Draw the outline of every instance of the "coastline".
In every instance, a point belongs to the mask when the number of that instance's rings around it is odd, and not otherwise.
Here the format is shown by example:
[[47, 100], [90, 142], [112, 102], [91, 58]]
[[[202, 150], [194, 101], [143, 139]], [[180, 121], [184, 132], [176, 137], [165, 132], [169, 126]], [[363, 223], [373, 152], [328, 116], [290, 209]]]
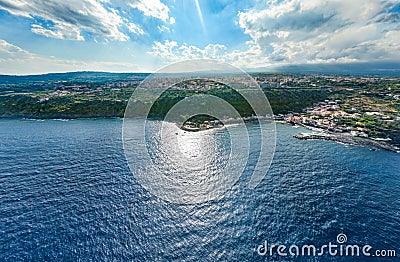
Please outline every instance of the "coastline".
[[[286, 125], [290, 125], [294, 128], [298, 127], [302, 127], [308, 129], [313, 132], [302, 132], [298, 134], [293, 136], [293, 138], [301, 140], [323, 140], [336, 142], [345, 144], [361, 146], [370, 148], [370, 150], [375, 151], [378, 149], [382, 149], [396, 153], [400, 153], [400, 148], [385, 141], [380, 141], [369, 138], [365, 138], [353, 136], [347, 133], [335, 133], [327, 131], [326, 130], [300, 124], [292, 125], [294, 124], [278, 119], [274, 122]], [[17, 117], [2, 117], [0, 119], [9, 120], [41, 121], [49, 120], [58, 121], [83, 120], [109, 119], [113, 119], [124, 120], [120, 117], [92, 117], [58, 118], [39, 118]], [[177, 125], [181, 129], [188, 132], [197, 132], [204, 131], [212, 129], [216, 129], [224, 127], [224, 125], [219, 123], [220, 124], [203, 124], [198, 127], [193, 127], [184, 125], [182, 126]], [[258, 118], [242, 118], [246, 122], [257, 119]]]
[[324, 140], [337, 142], [346, 144], [366, 147], [370, 147], [370, 150], [375, 151], [378, 149], [382, 149], [396, 153], [400, 153], [400, 148], [390, 144], [383, 141], [379, 141], [366, 138], [356, 137], [349, 134], [328, 133], [324, 132], [320, 132], [318, 133], [314, 132], [308, 133], [303, 132], [292, 137], [301, 140]]
[[249, 123], [257, 121], [259, 122], [266, 121], [270, 121], [275, 123], [279, 122], [274, 119], [274, 116], [268, 115], [266, 116], [255, 116], [236, 118], [228, 118], [220, 120], [216, 120], [200, 122], [201, 123], [185, 122], [181, 127], [178, 123], [179, 128], [185, 131], [192, 132], [196, 132], [208, 130], [213, 129], [218, 129], [222, 128], [226, 126], [232, 126], [239, 125], [242, 123]]

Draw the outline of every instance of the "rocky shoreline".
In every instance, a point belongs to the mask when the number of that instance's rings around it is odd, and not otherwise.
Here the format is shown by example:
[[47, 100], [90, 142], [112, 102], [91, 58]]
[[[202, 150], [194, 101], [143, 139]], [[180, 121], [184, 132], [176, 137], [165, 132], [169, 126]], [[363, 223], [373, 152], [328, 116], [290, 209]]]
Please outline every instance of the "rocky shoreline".
[[244, 122], [247, 123], [253, 121], [260, 121], [271, 120], [272, 122], [273, 116], [263, 116], [259, 117], [255, 116], [250, 116], [252, 117], [233, 118], [229, 118], [221, 120], [212, 120], [208, 121], [196, 122], [187, 121], [182, 125], [178, 125], [179, 128], [185, 131], [191, 132], [195, 132], [207, 130], [217, 128], [221, 128], [225, 126], [226, 125], [234, 125], [239, 124]]
[[185, 125], [180, 126], [178, 125], [182, 130], [190, 132], [195, 132], [207, 130], [216, 128], [220, 128], [224, 126], [221, 124], [215, 125], [211, 125], [207, 124], [207, 125], [204, 124], [196, 126], [184, 124]]
[[[302, 133], [292, 136], [295, 138], [301, 140], [325, 140], [337, 142], [345, 144], [369, 147], [371, 151], [376, 151], [377, 149], [381, 149], [397, 153], [400, 153], [400, 148], [385, 141], [374, 140], [370, 138], [365, 138], [351, 135], [350, 133], [336, 133], [330, 132], [317, 128], [304, 125], [295, 125], [310, 129], [314, 131], [309, 133]], [[224, 126], [221, 121], [206, 121], [201, 124], [186, 123], [181, 126], [179, 126], [182, 130], [190, 132], [195, 132], [207, 130], [216, 128], [220, 128]], [[276, 123], [288, 124], [287, 122], [276, 119], [275, 120]], [[246, 118], [245, 121], [249, 121], [255, 118]]]
[[365, 138], [355, 137], [348, 134], [344, 134], [322, 133], [318, 133], [312, 132], [314, 133], [301, 133], [293, 137], [301, 140], [311, 140], [316, 139], [333, 141], [342, 143], [346, 144], [357, 145], [361, 146], [370, 147], [370, 149], [374, 151], [378, 149], [382, 149], [390, 151], [397, 153], [400, 153], [400, 148], [383, 141], [378, 141]]

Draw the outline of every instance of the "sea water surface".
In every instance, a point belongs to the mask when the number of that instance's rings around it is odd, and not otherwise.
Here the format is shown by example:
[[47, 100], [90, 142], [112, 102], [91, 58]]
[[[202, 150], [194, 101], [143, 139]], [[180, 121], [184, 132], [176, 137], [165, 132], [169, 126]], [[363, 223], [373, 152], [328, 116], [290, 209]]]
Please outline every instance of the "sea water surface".
[[[341, 233], [347, 234], [349, 244], [370, 245], [375, 249], [395, 249], [400, 256], [400, 154], [383, 151], [374, 152], [362, 147], [344, 145], [328, 141], [299, 141], [291, 137], [303, 130], [284, 125], [278, 125], [276, 153], [270, 169], [259, 186], [252, 190], [245, 186], [245, 175], [221, 199], [190, 205], [169, 203], [151, 194], [140, 185], [128, 167], [124, 154], [121, 137], [122, 120], [116, 119], [96, 120], [46, 121], [26, 120], [0, 120], [0, 261], [172, 261], [235, 261], [292, 260], [288, 258], [261, 256], [256, 253], [257, 247], [267, 241], [272, 244], [299, 245], [309, 244], [320, 245], [336, 242], [336, 236]], [[364, 257], [301, 257], [304, 261], [355, 260], [364, 261]], [[385, 259], [381, 261], [393, 261], [397, 259]], [[218, 131], [213, 131], [218, 138]]]

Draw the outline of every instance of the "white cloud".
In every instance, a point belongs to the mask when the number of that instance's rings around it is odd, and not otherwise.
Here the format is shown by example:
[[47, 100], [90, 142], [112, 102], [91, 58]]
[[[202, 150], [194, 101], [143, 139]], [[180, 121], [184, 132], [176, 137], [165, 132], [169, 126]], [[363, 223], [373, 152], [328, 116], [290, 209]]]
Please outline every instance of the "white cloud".
[[70, 0], [66, 1], [58, 0], [0, 0], [0, 9], [4, 9], [14, 15], [22, 16], [34, 19], [40, 18], [54, 25], [47, 26], [40, 25], [36, 22], [32, 29], [34, 33], [56, 38], [74, 40], [83, 40], [83, 36], [81, 36], [81, 32], [88, 32], [95, 36], [109, 40], [117, 40], [124, 41], [130, 38], [119, 30], [122, 23], [122, 19], [115, 9], [106, 9], [101, 2], [94, 0]]
[[157, 18], [165, 22], [166, 22], [169, 17], [169, 8], [159, 0], [135, 0], [130, 2], [129, 1], [128, 6], [135, 8], [142, 12], [146, 16]]
[[[77, 40], [83, 40], [86, 33], [93, 36], [95, 41], [99, 39], [124, 41], [129, 40], [129, 36], [120, 29], [124, 28], [137, 35], [144, 35], [145, 33], [142, 28], [137, 25], [130, 22], [126, 17], [122, 17], [117, 10], [119, 8], [123, 10], [134, 8], [139, 10], [146, 16], [154, 17], [170, 24], [175, 24], [175, 18], [169, 16], [169, 8], [159, 0], [66, 0], [0, 0], [0, 10], [3, 9], [14, 15], [30, 18], [33, 20], [31, 31], [37, 34], [58, 39]], [[126, 14], [125, 10], [122, 14]]]
[[306, 1], [298, 0], [269, 0], [266, 6], [253, 8], [247, 11], [238, 13], [239, 24], [258, 47], [266, 63], [285, 63], [338, 62], [384, 60], [400, 59], [400, 43], [395, 35], [400, 35], [398, 24], [399, 14], [388, 13], [388, 10], [397, 2], [390, 0], [378, 0], [374, 1], [356, 0], [349, 1], [333, 0], [310, 0]]
[[195, 46], [185, 44], [179, 45], [176, 41], [172, 41], [166, 40], [164, 43], [156, 41], [153, 46], [150, 54], [162, 58], [168, 62], [174, 62], [182, 60], [194, 59], [203, 58], [216, 59], [220, 59], [226, 55], [226, 46], [219, 44], [211, 44], [207, 45], [204, 49], [199, 48]]
[[132, 23], [129, 23], [128, 26], [129, 31], [135, 34], [140, 35], [144, 35], [145, 33], [143, 29], [137, 25]]
[[170, 28], [164, 25], [160, 25], [162, 26], [157, 26], [157, 30], [158, 29], [160, 33], [165, 32], [170, 32], [171, 31]]
[[241, 50], [230, 50], [224, 45], [210, 45], [204, 48], [178, 43], [174, 41], [155, 42], [151, 54], [170, 62], [198, 58], [211, 58], [225, 61], [234, 65], [247, 68], [279, 65], [291, 63], [330, 63], [363, 62], [400, 60], [400, 13], [388, 13], [389, 9], [394, 5], [396, 1], [386, 0], [367, 1], [361, 0], [346, 1], [336, 0], [282, 0], [284, 1], [271, 0], [263, 7], [258, 6], [238, 14], [239, 25], [251, 38]]
[[164, 64], [186, 60], [197, 59], [213, 59], [229, 63], [239, 67], [247, 68], [264, 66], [268, 63], [268, 59], [262, 57], [262, 50], [256, 45], [251, 42], [249, 42], [245, 51], [240, 50], [236, 50], [228, 52], [226, 46], [221, 44], [210, 44], [203, 48], [200, 48], [196, 46], [184, 44], [180, 45], [175, 41], [165, 40], [167, 41], [161, 42], [155, 41], [150, 54], [156, 57], [161, 58], [161, 62]]
[[171, 41], [167, 40], [163, 43], [156, 41], [152, 47], [152, 52], [151, 50], [150, 54], [160, 57], [169, 62], [182, 60], [184, 59], [179, 57], [180, 53], [179, 55], [176, 50], [179, 44], [175, 41]]
[[227, 49], [225, 45], [217, 44], [210, 44], [205, 47], [203, 52], [205, 57], [213, 59], [219, 59], [226, 54], [226, 51]]
[[4, 40], [1, 40], [0, 38], [0, 56], [1, 62], [11, 59], [18, 59], [30, 56], [30, 53], [24, 50], [17, 46], [11, 44]]
[[135, 64], [120, 62], [101, 61], [93, 62], [89, 62], [74, 60], [64, 60], [51, 57], [45, 57], [34, 54], [27, 51], [4, 40], [0, 40], [0, 74], [39, 74], [51, 72], [56, 72], [79, 71], [83, 70], [92, 71], [125, 72], [131, 72], [138, 71], [139, 67]]
[[65, 25], [61, 24], [56, 25], [54, 30], [47, 29], [41, 26], [42, 25], [33, 24], [31, 28], [31, 31], [37, 34], [42, 35], [48, 37], [62, 39], [78, 40], [83, 41], [85, 37], [81, 36], [79, 28], [76, 27], [71, 25], [70, 27], [66, 28]]

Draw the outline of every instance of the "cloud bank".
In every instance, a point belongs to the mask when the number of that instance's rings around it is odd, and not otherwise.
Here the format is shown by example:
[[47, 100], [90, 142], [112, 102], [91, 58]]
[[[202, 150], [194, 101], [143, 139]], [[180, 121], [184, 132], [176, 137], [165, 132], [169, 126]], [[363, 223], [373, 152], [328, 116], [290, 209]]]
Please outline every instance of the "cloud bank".
[[400, 38], [399, 13], [390, 11], [397, 1], [386, 0], [367, 1], [363, 0], [342, 1], [336, 0], [312, 0], [306, 1], [292, 0], [277, 1], [273, 0], [267, 2], [266, 6], [239, 13], [239, 25], [252, 39], [268, 57], [271, 62], [277, 61], [298, 62], [323, 62], [328, 61], [345, 62], [379, 60], [400, 58], [399, 49]]
[[[29, 52], [0, 38], [0, 70], [1, 74], [17, 75], [26, 74], [41, 74], [51, 72], [89, 71], [127, 72], [138, 71], [139, 67], [135, 64], [131, 63], [127, 63], [102, 61], [85, 62], [77, 60], [58, 59], [53, 57], [43, 57]], [[31, 68], [33, 64], [35, 68]]]
[[169, 8], [159, 0], [131, 0], [129, 1], [85, 0], [0, 0], [0, 9], [5, 10], [14, 15], [31, 18], [33, 22], [31, 32], [48, 37], [69, 40], [85, 40], [84, 34], [88, 34], [98, 39], [125, 41], [130, 37], [122, 30], [125, 26], [129, 32], [140, 35], [144, 34], [143, 30], [137, 25], [131, 22], [125, 23], [126, 18], [122, 17], [118, 10], [118, 7], [125, 9], [136, 8], [145, 15], [166, 21], [169, 17]]
[[[0, 26], [3, 30], [0, 34], [0, 39], [4, 39], [1, 46], [0, 59], [3, 72], [14, 72], [7, 69], [7, 63], [15, 65], [25, 65], [23, 61], [35, 61], [44, 66], [46, 61], [57, 68], [62, 68], [61, 63], [66, 62], [68, 68], [86, 69], [88, 65], [92, 65], [94, 70], [99, 67], [88, 60], [92, 57], [101, 57], [106, 60], [125, 61], [132, 59], [143, 66], [142, 70], [152, 70], [168, 63], [189, 59], [208, 58], [220, 60], [245, 68], [254, 68], [298, 64], [333, 64], [375, 62], [400, 62], [400, 4], [394, 0], [245, 0], [240, 2], [216, 1], [203, 2], [200, 10], [200, 3], [180, 2], [173, 0], [0, 0]], [[23, 23], [15, 26], [15, 31], [9, 30], [8, 25], [16, 21], [12, 16], [20, 17]], [[30, 53], [25, 50], [48, 55], [47, 58]], [[110, 66], [103, 62], [98, 63], [105, 67], [101, 70], [109, 70]], [[71, 50], [76, 47], [78, 52], [65, 52], [64, 48]], [[55, 60], [52, 56], [61, 56], [68, 59]], [[25, 23], [30, 23], [30, 28], [26, 30]], [[47, 38], [58, 39], [47, 43]], [[31, 63], [32, 71], [37, 72], [36, 68]], [[201, 22], [200, 17], [204, 18], [204, 28]], [[87, 61], [78, 63], [81, 58]], [[51, 43], [51, 48], [46, 49]]]
[[390, 0], [378, 0], [374, 1], [356, 0], [349, 1], [335, 0], [270, 0], [259, 3], [248, 11], [238, 12], [238, 24], [251, 39], [245, 49], [227, 51], [227, 46], [218, 44], [219, 50], [215, 53], [205, 50], [216, 46], [212, 44], [202, 49], [195, 46], [179, 45], [175, 41], [154, 42], [152, 54], [165, 58], [169, 61], [196, 58], [217, 58], [246, 68], [281, 64], [300, 63], [339, 63], [377, 61], [400, 61], [400, 16], [398, 8], [394, 8], [398, 2]]

